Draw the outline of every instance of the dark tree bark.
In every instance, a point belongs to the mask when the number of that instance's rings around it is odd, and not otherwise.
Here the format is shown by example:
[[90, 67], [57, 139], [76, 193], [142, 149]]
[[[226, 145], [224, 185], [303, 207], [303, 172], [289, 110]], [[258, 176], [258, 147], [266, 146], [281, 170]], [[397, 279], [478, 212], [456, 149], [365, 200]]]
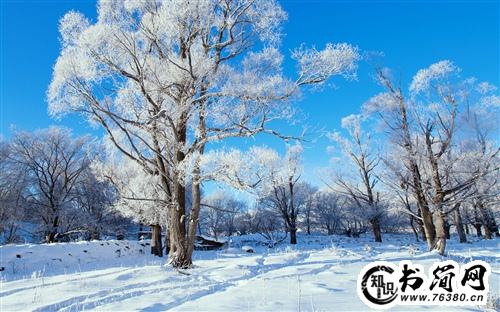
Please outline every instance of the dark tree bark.
[[482, 237], [482, 232], [481, 227], [482, 227], [481, 223], [477, 222], [478, 223], [474, 223], [474, 229], [475, 227], [477, 237]]
[[297, 239], [296, 235], [297, 229], [295, 228], [291, 229], [290, 230], [290, 244], [297, 244]]
[[488, 208], [483, 205], [483, 203], [479, 202], [477, 206], [477, 210], [479, 211], [479, 218], [483, 226], [484, 230], [484, 235], [485, 239], [492, 239], [493, 235], [493, 233], [498, 232], [498, 227], [491, 212]]
[[417, 230], [415, 227], [414, 222], [415, 224], [415, 217], [412, 215], [410, 215], [410, 225], [415, 236], [416, 242], [419, 242], [419, 238]]
[[450, 240], [450, 232], [451, 226], [449, 222], [447, 217], [445, 217], [444, 220], [445, 233], [446, 239]]
[[151, 245], [151, 254], [152, 254], [159, 257], [163, 257], [163, 250], [161, 234], [161, 226], [159, 225], [152, 225], [151, 228], [152, 232]]
[[369, 222], [371, 223], [374, 236], [375, 242], [382, 242], [382, 238], [381, 233], [380, 223], [378, 218], [374, 218], [376, 219], [373, 219]]
[[51, 231], [47, 234], [46, 238], [46, 242], [49, 243], [54, 243], [55, 241], [56, 235], [58, 231], [59, 222], [59, 218], [57, 215], [52, 222], [52, 227]]
[[465, 233], [461, 215], [459, 206], [457, 207], [454, 212], [454, 221], [458, 236], [459, 236], [459, 239], [460, 243], [466, 243], [467, 241], [466, 235]]

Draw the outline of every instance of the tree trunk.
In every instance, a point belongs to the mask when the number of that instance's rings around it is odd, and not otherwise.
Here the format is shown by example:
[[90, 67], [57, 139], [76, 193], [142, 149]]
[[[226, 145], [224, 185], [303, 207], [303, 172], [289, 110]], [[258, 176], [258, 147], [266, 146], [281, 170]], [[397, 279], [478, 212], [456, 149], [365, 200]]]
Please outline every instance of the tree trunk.
[[290, 231], [290, 244], [295, 244], [293, 245], [297, 244], [297, 240], [296, 235], [297, 229], [295, 228], [291, 228]]
[[454, 221], [458, 236], [459, 236], [459, 239], [460, 243], [466, 243], [467, 241], [466, 235], [465, 233], [463, 224], [459, 207], [457, 207], [454, 212]]
[[480, 214], [480, 219], [484, 229], [484, 235], [485, 239], [492, 239], [492, 231], [494, 227], [492, 217], [489, 212], [487, 208], [481, 203], [478, 205], [478, 209]]
[[434, 214], [434, 221], [436, 234], [435, 245], [433, 249], [437, 250], [440, 255], [444, 255], [446, 247], [446, 235], [445, 224], [444, 215], [441, 210], [437, 210]]
[[[415, 219], [418, 224], [420, 233], [421, 233], [422, 241], [426, 241], [427, 239], [425, 233], [425, 229], [423, 223], [424, 222], [420, 219], [415, 218]], [[417, 209], [417, 214], [421, 219], [421, 210], [419, 209]]]
[[446, 239], [450, 240], [450, 230], [451, 226], [448, 220], [447, 215], [444, 219], [445, 235]]
[[370, 222], [372, 226], [375, 242], [382, 242], [381, 232], [380, 223], [378, 218], [375, 218], [370, 221]]
[[473, 226], [475, 227], [478, 238], [482, 236], [481, 227], [481, 219], [479, 215], [478, 207], [476, 206], [474, 206], [474, 222]]
[[165, 254], [168, 255], [169, 255], [170, 251], [170, 232], [167, 225], [166, 227], [165, 234], [164, 244], [165, 248]]
[[161, 235], [161, 226], [159, 225], [151, 225], [152, 234], [151, 243], [151, 254], [156, 255], [154, 256], [162, 257], [163, 255], [163, 251]]
[[478, 223], [474, 223], [474, 226], [476, 231], [477, 237], [482, 237], [481, 224], [482, 223], [476, 222]]
[[331, 226], [327, 225], [327, 231], [328, 235], [333, 235], [334, 233], [333, 228]]
[[[174, 169], [173, 180], [173, 202], [169, 210], [168, 226], [170, 233], [170, 242], [169, 263], [176, 268], [189, 268], [192, 264], [192, 260], [188, 250], [189, 245], [186, 235], [186, 229], [185, 224], [186, 214], [186, 194], [185, 187], [183, 183], [184, 179]], [[184, 146], [186, 139], [186, 124], [184, 120], [176, 126], [178, 130], [177, 137], [177, 142], [180, 147]], [[176, 147], [175, 156], [175, 164], [178, 165], [185, 159], [185, 154], [181, 148]]]
[[415, 217], [412, 215], [410, 215], [410, 225], [415, 236], [416, 242], [419, 242], [419, 238], [417, 230], [415, 227], [414, 222], [415, 224]]
[[432, 214], [428, 208], [429, 207], [422, 207], [421, 213], [422, 215], [424, 231], [425, 236], [428, 246], [429, 250], [431, 250], [434, 248], [436, 237], [436, 228], [433, 221], [433, 217]]
[[500, 237], [500, 234], [499, 227], [494, 218], [492, 218], [492, 222], [493, 228], [492, 232], [494, 232], [496, 237]]
[[465, 231], [466, 235], [469, 235], [470, 233], [470, 229], [468, 224], [465, 224], [464, 227], [465, 227]]
[[170, 215], [168, 219], [169, 223], [170, 239], [169, 263], [176, 268], [189, 268], [192, 264], [192, 260], [188, 257], [187, 250], [186, 232], [184, 223], [185, 215], [185, 187], [180, 183], [176, 182], [174, 185], [174, 189], [175, 199], [173, 207], [170, 208]]
[[487, 224], [483, 226], [484, 228], [484, 238], [487, 239], [492, 239], [492, 234], [491, 229], [489, 225], [490, 224]]
[[49, 243], [53, 243], [55, 242], [55, 238], [58, 230], [59, 221], [59, 217], [57, 216], [56, 215], [53, 221], [51, 231], [50, 230], [46, 237], [46, 242]]
[[[196, 239], [196, 231], [199, 220], [199, 215], [201, 207], [201, 193], [199, 181], [193, 181], [192, 188], [192, 206], [189, 219], [188, 236], [188, 245], [187, 258], [191, 259], [194, 249], [194, 243]], [[199, 174], [199, 170], [195, 168], [195, 179], [198, 179]]]

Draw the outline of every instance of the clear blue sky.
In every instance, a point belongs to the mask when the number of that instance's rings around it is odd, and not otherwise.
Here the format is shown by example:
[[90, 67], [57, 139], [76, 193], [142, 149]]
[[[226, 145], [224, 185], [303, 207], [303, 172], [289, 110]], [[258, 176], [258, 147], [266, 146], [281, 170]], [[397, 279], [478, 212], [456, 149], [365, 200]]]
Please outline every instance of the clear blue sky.
[[[380, 51], [384, 53], [383, 64], [401, 72], [406, 81], [420, 68], [442, 59], [452, 60], [463, 69], [463, 73], [499, 85], [500, 65], [500, 9], [498, 1], [386, 1], [339, 1], [331, 0], [309, 1], [292, 1], [280, 1], [290, 16], [284, 27], [285, 36], [283, 51], [288, 54], [289, 50], [303, 43], [321, 48], [328, 42], [346, 42], [358, 45], [363, 51]], [[78, 116], [67, 117], [60, 121], [53, 120], [47, 115], [46, 90], [51, 78], [52, 67], [57, 57], [60, 47], [57, 27], [59, 18], [71, 9], [80, 11], [93, 19], [96, 13], [94, 1], [35, 1], [0, 0], [1, 4], [1, 88], [0, 135], [9, 138], [13, 124], [17, 129], [32, 130], [55, 124], [71, 127], [77, 133], [95, 132]], [[358, 82], [347, 83], [337, 80], [338, 88], [312, 94], [306, 93], [299, 105], [307, 117], [307, 122], [316, 129], [332, 130], [340, 127], [340, 119], [344, 116], [358, 111], [360, 104], [380, 90], [371, 78], [373, 68], [368, 63], [361, 63]], [[306, 144], [305, 165], [310, 180], [314, 169], [329, 164], [326, 152], [327, 140], [323, 138]], [[255, 143], [264, 143], [272, 146], [277, 145], [276, 141], [259, 138]], [[285, 125], [285, 131], [292, 132], [296, 130]], [[288, 57], [289, 66], [294, 66]]]

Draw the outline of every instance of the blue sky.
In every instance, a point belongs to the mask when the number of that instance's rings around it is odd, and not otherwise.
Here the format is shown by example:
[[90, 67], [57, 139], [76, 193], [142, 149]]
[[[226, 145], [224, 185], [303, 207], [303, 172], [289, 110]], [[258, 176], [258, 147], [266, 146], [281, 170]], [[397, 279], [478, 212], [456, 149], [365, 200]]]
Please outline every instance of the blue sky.
[[[473, 76], [499, 86], [500, 64], [500, 9], [498, 1], [378, 1], [293, 0], [281, 2], [289, 16], [284, 28], [283, 52], [289, 56], [289, 51], [303, 43], [321, 48], [328, 42], [347, 42], [358, 46], [364, 51], [379, 51], [385, 54], [381, 62], [401, 73], [405, 83], [419, 69], [442, 59], [452, 60], [462, 69], [465, 76]], [[95, 3], [91, 1], [38, 1], [34, 0], [24, 1], [1, 0], [1, 63], [0, 90], [1, 94], [0, 135], [9, 138], [12, 126], [24, 130], [33, 130], [55, 124], [71, 127], [78, 134], [93, 132], [79, 116], [71, 116], [59, 121], [51, 119], [47, 114], [45, 92], [50, 81], [52, 69], [60, 48], [57, 26], [59, 18], [71, 9], [83, 12], [92, 19], [95, 15]], [[298, 105], [307, 118], [306, 122], [314, 129], [332, 130], [340, 128], [341, 117], [358, 111], [360, 105], [371, 96], [380, 91], [372, 79], [373, 67], [367, 63], [361, 63], [357, 82], [344, 82], [340, 79], [335, 80], [336, 88], [313, 93], [306, 93]], [[306, 144], [304, 159], [307, 179], [314, 181], [315, 168], [326, 166], [329, 158], [325, 149], [329, 143], [324, 137]], [[254, 143], [282, 148], [283, 144], [274, 140], [258, 138]], [[297, 132], [296, 126], [281, 126], [282, 131], [292, 133]], [[286, 65], [288, 70], [293, 69], [293, 63], [288, 56]]]

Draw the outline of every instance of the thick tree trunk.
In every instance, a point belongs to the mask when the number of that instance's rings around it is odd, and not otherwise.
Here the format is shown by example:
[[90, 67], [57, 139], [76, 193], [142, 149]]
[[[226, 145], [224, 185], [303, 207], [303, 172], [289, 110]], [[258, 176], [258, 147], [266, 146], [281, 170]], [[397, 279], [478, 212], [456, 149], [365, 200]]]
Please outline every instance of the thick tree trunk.
[[372, 226], [375, 242], [382, 242], [381, 230], [380, 226], [380, 222], [378, 218], [375, 218], [370, 221], [370, 222]]
[[[421, 234], [422, 241], [426, 241], [425, 229], [424, 228], [423, 221], [420, 219], [415, 219], [418, 224], [419, 228], [419, 230]], [[418, 209], [417, 214], [421, 219], [421, 210], [419, 209]]]
[[421, 235], [421, 236], [422, 241], [427, 241], [427, 238], [425, 233], [425, 229], [423, 223], [424, 222], [420, 222], [419, 224], [419, 228]]
[[159, 225], [151, 225], [152, 234], [151, 243], [151, 254], [161, 257], [163, 256], [163, 251], [161, 235], [161, 226]]
[[480, 219], [484, 229], [484, 235], [485, 239], [492, 239], [494, 229], [495, 225], [494, 224], [494, 220], [486, 207], [480, 203], [478, 206], [478, 208], [480, 215]]
[[424, 232], [427, 243], [429, 250], [431, 250], [434, 248], [436, 237], [436, 228], [433, 221], [433, 217], [432, 214], [428, 208], [429, 207], [422, 207], [421, 213], [423, 221]]
[[500, 234], [499, 227], [494, 218], [492, 218], [493, 232], [494, 232], [496, 237], [500, 237]]
[[447, 217], [445, 217], [444, 220], [445, 233], [446, 239], [450, 240], [450, 230], [451, 226], [449, 222]]
[[487, 224], [483, 226], [484, 228], [484, 238], [487, 239], [492, 239], [492, 234], [490, 226]]
[[297, 229], [295, 228], [291, 228], [290, 231], [290, 244], [295, 244], [293, 245], [297, 244], [297, 239], [296, 235]]
[[478, 223], [474, 223], [474, 227], [476, 231], [477, 237], [482, 237], [481, 225], [482, 227], [481, 223], [477, 222]]
[[444, 215], [441, 210], [437, 210], [434, 214], [434, 221], [436, 233], [436, 237], [434, 249], [437, 250], [440, 255], [444, 255], [445, 254], [446, 244], [446, 235]]
[[59, 217], [57, 216], [56, 215], [52, 223], [52, 225], [51, 232], [50, 230], [46, 237], [46, 242], [49, 243], [53, 243], [55, 242], [55, 238], [58, 231], [59, 221]]
[[168, 255], [169, 255], [170, 251], [170, 232], [167, 225], [166, 227], [165, 234], [164, 247], [165, 245], [165, 254]]
[[169, 223], [170, 239], [169, 264], [176, 268], [188, 268], [191, 266], [192, 262], [187, 253], [187, 245], [185, 225], [184, 218], [185, 220], [185, 188], [182, 184], [177, 182], [178, 183], [174, 183], [174, 187], [175, 201], [173, 207], [170, 208], [170, 215], [168, 219]]
[[[185, 223], [186, 217], [185, 213], [186, 205], [186, 194], [185, 187], [183, 183], [184, 179], [178, 173], [174, 171], [173, 178], [173, 202], [169, 210], [169, 219], [168, 217], [170, 236], [170, 242], [169, 263], [176, 268], [189, 268], [192, 264], [192, 260], [188, 250], [189, 245], [187, 240]], [[186, 125], [184, 121], [177, 125], [178, 132], [177, 135], [178, 145], [182, 147], [186, 141]], [[175, 152], [175, 161], [176, 165], [180, 164], [185, 158], [185, 154], [179, 147]]]
[[458, 236], [459, 236], [459, 239], [460, 243], [466, 243], [467, 241], [466, 235], [465, 233], [463, 224], [459, 207], [457, 207], [454, 212], [454, 221]]
[[[189, 219], [188, 232], [188, 246], [187, 257], [191, 260], [194, 249], [194, 245], [196, 238], [196, 231], [199, 220], [199, 215], [201, 207], [201, 194], [200, 185], [198, 181], [194, 181], [192, 185], [192, 206]], [[195, 168], [195, 178], [197, 178], [199, 174], [199, 170]]]
[[474, 222], [473, 226], [475, 227], [477, 236], [480, 237], [482, 236], [481, 228], [482, 224], [481, 223], [481, 219], [479, 215], [478, 207], [476, 205], [474, 208]]
[[334, 233], [333, 228], [331, 226], [327, 225], [327, 231], [328, 235], [333, 235]]

